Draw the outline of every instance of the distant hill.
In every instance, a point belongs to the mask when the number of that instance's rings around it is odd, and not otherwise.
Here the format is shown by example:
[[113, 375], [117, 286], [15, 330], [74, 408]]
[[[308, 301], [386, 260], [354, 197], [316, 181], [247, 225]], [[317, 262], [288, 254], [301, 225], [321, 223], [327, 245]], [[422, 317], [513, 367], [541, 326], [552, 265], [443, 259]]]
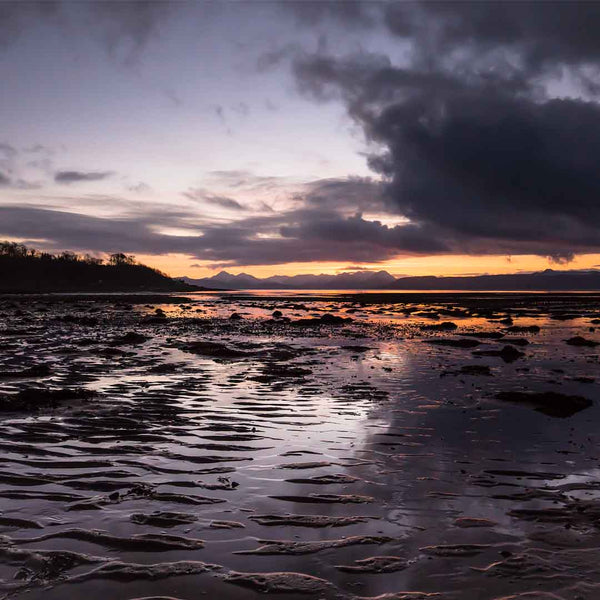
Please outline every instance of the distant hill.
[[65, 252], [59, 255], [43, 253], [16, 243], [0, 242], [0, 292], [26, 293], [41, 292], [141, 292], [198, 291], [199, 287], [169, 277], [157, 270], [135, 262], [133, 257], [122, 254], [113, 254], [106, 265], [102, 260], [90, 256], [82, 257], [70, 252]]
[[360, 271], [335, 275], [314, 275], [274, 276], [266, 278], [259, 278], [246, 274], [233, 275], [223, 271], [212, 277], [200, 279], [181, 278], [191, 284], [223, 289], [351, 289], [430, 290], [491, 291], [510, 291], [514, 290], [531, 291], [600, 291], [600, 270], [580, 270], [558, 271], [548, 269], [540, 272], [499, 275], [489, 275], [454, 277], [443, 277], [427, 276], [395, 278], [385, 271]]
[[222, 271], [213, 277], [201, 279], [181, 278], [186, 282], [197, 285], [206, 285], [223, 289], [378, 289], [388, 287], [397, 281], [394, 277], [385, 271], [374, 272], [370, 271], [360, 271], [336, 275], [316, 275], [274, 276], [260, 279], [245, 273], [234, 275]]
[[548, 269], [540, 272], [497, 275], [489, 275], [454, 277], [406, 277], [397, 279], [391, 288], [399, 290], [419, 289], [434, 290], [511, 291], [600, 291], [600, 270], [580, 270], [558, 271]]

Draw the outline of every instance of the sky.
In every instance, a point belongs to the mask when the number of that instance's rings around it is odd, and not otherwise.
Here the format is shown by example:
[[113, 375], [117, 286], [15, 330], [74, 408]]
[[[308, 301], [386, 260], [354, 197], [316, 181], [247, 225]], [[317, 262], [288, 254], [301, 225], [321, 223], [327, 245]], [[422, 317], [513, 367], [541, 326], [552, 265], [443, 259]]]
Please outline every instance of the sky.
[[54, 252], [68, 250], [96, 255], [123, 251], [174, 276], [204, 277], [224, 270], [257, 275], [342, 272], [360, 269], [386, 270], [395, 275], [502, 273], [546, 269], [592, 268], [600, 266], [600, 2], [289, 2], [1, 2], [0, 17], [0, 237]]

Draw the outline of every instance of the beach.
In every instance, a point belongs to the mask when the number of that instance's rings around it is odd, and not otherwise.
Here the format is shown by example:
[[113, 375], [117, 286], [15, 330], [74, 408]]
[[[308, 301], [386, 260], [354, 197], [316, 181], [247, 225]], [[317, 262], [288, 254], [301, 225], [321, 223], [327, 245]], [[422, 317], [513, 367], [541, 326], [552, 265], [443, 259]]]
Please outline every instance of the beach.
[[599, 380], [600, 294], [451, 293], [356, 293], [348, 291], [119, 295], [7, 295], [0, 297], [0, 597], [38, 599], [222, 598], [251, 599], [272, 595], [281, 598], [402, 599], [599, 598], [600, 592]]

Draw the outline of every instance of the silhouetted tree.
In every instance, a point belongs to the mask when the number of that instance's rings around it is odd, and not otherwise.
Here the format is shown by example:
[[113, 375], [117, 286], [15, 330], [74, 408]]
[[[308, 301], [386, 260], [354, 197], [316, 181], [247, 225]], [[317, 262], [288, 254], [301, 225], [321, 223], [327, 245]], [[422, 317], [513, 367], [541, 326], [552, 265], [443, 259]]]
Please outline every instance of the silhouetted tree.
[[121, 253], [112, 254], [107, 264], [103, 264], [103, 260], [88, 254], [81, 256], [69, 251], [65, 251], [57, 255], [28, 248], [24, 245], [14, 242], [0, 241], [0, 291], [23, 292], [72, 291], [184, 291], [197, 289], [195, 287], [173, 279], [152, 268], [136, 263], [134, 256]]
[[21, 244], [14, 242], [10, 242], [7, 241], [0, 243], [0, 255], [8, 256], [13, 257], [22, 257], [27, 256], [28, 251], [27, 247]]
[[70, 251], [65, 251], [61, 253], [59, 258], [64, 261], [69, 262], [77, 262], [79, 258], [76, 254]]
[[110, 255], [109, 260], [110, 264], [115, 266], [122, 265], [131, 265], [135, 264], [135, 257], [132, 255], [127, 255], [123, 253], [115, 253]]
[[103, 259], [101, 258], [95, 257], [89, 254], [86, 254], [83, 259], [83, 260], [86, 264], [93, 265], [102, 265], [103, 263]]

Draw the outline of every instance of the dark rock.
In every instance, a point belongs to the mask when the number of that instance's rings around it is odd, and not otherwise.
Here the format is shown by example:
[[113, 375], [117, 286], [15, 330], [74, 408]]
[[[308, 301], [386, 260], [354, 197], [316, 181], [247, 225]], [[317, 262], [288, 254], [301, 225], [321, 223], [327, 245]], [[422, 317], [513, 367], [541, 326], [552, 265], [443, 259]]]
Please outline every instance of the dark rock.
[[291, 325], [297, 327], [311, 327], [325, 325], [341, 325], [347, 323], [352, 322], [352, 318], [349, 317], [345, 318], [327, 313], [319, 318], [305, 318], [296, 320], [291, 322]]
[[560, 418], [564, 418], [569, 417], [580, 411], [590, 407], [594, 402], [581, 396], [573, 395], [566, 395], [555, 392], [524, 392], [508, 391], [497, 393], [496, 398], [502, 401], [532, 406], [537, 411], [549, 416]]
[[57, 317], [57, 320], [62, 322], [67, 323], [85, 326], [94, 326], [99, 323], [99, 319], [95, 317], [84, 316], [68, 315]]
[[521, 352], [512, 346], [506, 345], [500, 350], [495, 350], [477, 351], [473, 353], [476, 356], [485, 356], [500, 357], [505, 362], [509, 363], [513, 362], [519, 358], [526, 355], [522, 352]]
[[341, 324], [352, 321], [352, 319], [348, 317], [346, 318], [328, 313], [323, 315], [320, 319], [323, 324], [332, 325], [336, 325]]
[[586, 339], [580, 336], [576, 336], [565, 340], [568, 345], [579, 347], [595, 347], [599, 345], [598, 343], [592, 340]]
[[444, 322], [436, 324], [426, 325], [421, 326], [421, 329], [425, 331], [452, 331], [456, 330], [458, 326], [455, 323], [447, 321], [449, 322]]
[[115, 338], [110, 342], [110, 346], [131, 345], [136, 345], [141, 344], [145, 342], [151, 338], [144, 335], [134, 332], [130, 331], [123, 335]]
[[477, 340], [471, 339], [466, 339], [439, 339], [425, 340], [425, 341], [436, 345], [468, 349], [476, 347], [482, 343]]

